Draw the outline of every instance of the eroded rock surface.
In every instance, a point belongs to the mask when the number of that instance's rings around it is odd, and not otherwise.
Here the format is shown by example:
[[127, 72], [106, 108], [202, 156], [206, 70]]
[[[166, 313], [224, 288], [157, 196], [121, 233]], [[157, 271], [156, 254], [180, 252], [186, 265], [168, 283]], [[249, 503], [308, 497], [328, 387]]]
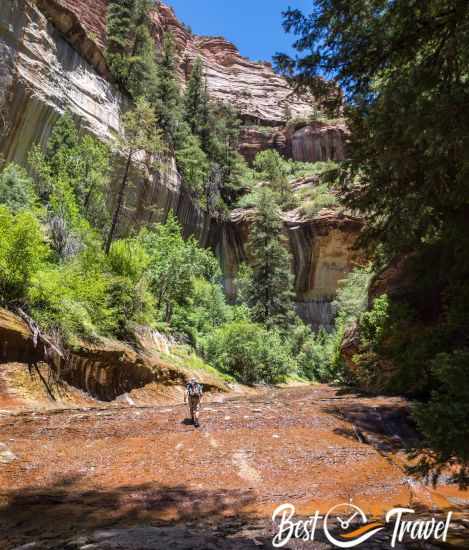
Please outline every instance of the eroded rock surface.
[[[104, 62], [106, 0], [37, 0], [16, 0], [0, 4], [0, 154], [8, 161], [15, 161], [27, 167], [27, 155], [35, 143], [45, 146], [56, 119], [66, 109], [71, 111], [83, 130], [111, 143], [119, 129], [119, 117], [128, 102], [110, 81]], [[195, 36], [188, 32], [168, 7], [161, 5], [154, 14], [154, 37], [161, 43], [163, 30], [171, 30], [176, 38], [180, 59], [180, 74], [183, 81], [188, 75], [194, 58], [200, 55], [205, 64], [210, 92], [213, 97], [233, 104], [252, 123], [244, 128], [241, 138], [241, 150], [250, 161], [261, 149], [274, 148], [293, 159], [311, 161], [343, 158], [343, 127], [318, 123], [295, 130], [286, 126], [286, 111], [291, 116], [307, 116], [311, 108], [311, 97], [295, 98], [286, 81], [276, 75], [268, 64], [255, 63], [243, 58], [232, 44], [221, 38]], [[170, 208], [175, 211], [186, 235], [195, 235], [201, 244], [216, 249], [225, 268], [227, 290], [232, 293], [232, 278], [243, 255], [244, 230], [241, 223], [221, 223], [202, 210], [183, 188], [173, 159], [169, 159], [160, 172], [149, 176], [137, 173], [134, 179], [138, 183], [129, 194], [119, 231], [124, 234], [130, 229], [163, 220]], [[335, 223], [285, 221], [293, 253], [299, 313], [314, 326], [331, 318], [330, 298], [335, 294], [337, 281], [351, 268], [349, 245], [352, 239], [350, 229], [334, 229]], [[108, 197], [111, 203], [115, 200], [115, 192]]]
[[[346, 395], [324, 385], [258, 392], [253, 398], [238, 398], [205, 405], [201, 415], [202, 427], [197, 430], [185, 422], [186, 407], [128, 407], [97, 411], [77, 410], [0, 415], [0, 432], [15, 460], [0, 465], [0, 547], [10, 549], [29, 543], [33, 549], [114, 550], [244, 548], [271, 547], [273, 532], [270, 519], [272, 511], [283, 502], [295, 505], [298, 515], [305, 517], [351, 499], [370, 517], [381, 518], [394, 505], [415, 508], [432, 515], [438, 510], [452, 510], [461, 530], [452, 525], [450, 538], [467, 535], [464, 512], [469, 496], [453, 487], [428, 488], [407, 476], [398, 458], [407, 438], [405, 415], [406, 403], [403, 399]], [[331, 549], [319, 527], [315, 542], [302, 547], [294, 540], [287, 548]], [[389, 547], [390, 531], [360, 546], [369, 550]], [[399, 550], [413, 547], [404, 543]]]
[[[333, 210], [322, 209], [313, 219], [304, 218], [296, 211], [286, 212], [283, 217], [285, 232], [292, 256], [298, 314], [316, 329], [320, 326], [329, 327], [335, 314], [332, 304], [339, 284], [353, 268], [360, 257], [359, 252], [353, 248], [361, 226], [361, 220]], [[222, 260], [222, 265], [225, 275], [225, 290], [230, 297], [236, 296], [236, 275], [240, 263], [249, 260], [246, 250], [252, 211], [239, 209], [232, 213], [230, 222], [224, 225], [218, 253]]]

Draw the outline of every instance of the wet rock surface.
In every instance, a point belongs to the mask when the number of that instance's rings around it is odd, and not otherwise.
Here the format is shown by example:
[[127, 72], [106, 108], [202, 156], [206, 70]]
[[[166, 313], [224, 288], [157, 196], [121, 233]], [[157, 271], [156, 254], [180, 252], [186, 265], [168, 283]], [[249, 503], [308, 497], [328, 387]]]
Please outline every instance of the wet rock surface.
[[[323, 513], [336, 504], [352, 500], [370, 516], [378, 517], [394, 506], [419, 506], [428, 513], [435, 509], [467, 510], [469, 496], [452, 488], [429, 489], [408, 478], [400, 465], [399, 452], [415, 435], [405, 420], [406, 402], [396, 398], [361, 397], [324, 386], [307, 386], [294, 388], [259, 391], [255, 396], [230, 399], [219, 395], [216, 402], [206, 402], [201, 415], [202, 427], [196, 430], [186, 419], [187, 413], [185, 406], [133, 407], [123, 404], [103, 409], [74, 409], [0, 414], [0, 429], [2, 443], [12, 459], [0, 463], [0, 548], [11, 549], [20, 547], [69, 549], [234, 548], [271, 547], [272, 534], [271, 513], [278, 505], [288, 502], [294, 504], [299, 515], [307, 516], [317, 510]], [[288, 548], [331, 548], [319, 536], [314, 543], [292, 542]], [[387, 547], [378, 538], [364, 548]], [[458, 522], [459, 528], [465, 535], [464, 523]]]

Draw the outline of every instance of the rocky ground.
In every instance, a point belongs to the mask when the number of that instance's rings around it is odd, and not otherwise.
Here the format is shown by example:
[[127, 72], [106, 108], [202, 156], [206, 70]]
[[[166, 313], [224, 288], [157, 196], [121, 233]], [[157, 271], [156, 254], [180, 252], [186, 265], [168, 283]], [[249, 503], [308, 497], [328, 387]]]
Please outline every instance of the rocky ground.
[[[317, 510], [325, 513], [331, 506], [351, 500], [370, 516], [380, 518], [389, 508], [399, 505], [418, 509], [424, 515], [436, 510], [456, 512], [450, 532], [452, 545], [469, 548], [466, 530], [469, 495], [447, 486], [433, 491], [404, 474], [400, 450], [416, 436], [406, 420], [406, 403], [400, 399], [362, 397], [325, 386], [307, 386], [260, 391], [255, 395], [232, 398], [219, 394], [204, 405], [201, 428], [197, 430], [187, 421], [185, 406], [134, 407], [125, 404], [35, 411], [0, 412], [0, 549], [89, 549], [244, 548], [271, 547], [273, 532], [270, 515], [280, 503], [294, 503], [298, 514], [307, 516]], [[318, 529], [315, 542], [292, 541], [287, 548], [331, 548]], [[388, 548], [390, 532], [384, 531], [359, 548]]]

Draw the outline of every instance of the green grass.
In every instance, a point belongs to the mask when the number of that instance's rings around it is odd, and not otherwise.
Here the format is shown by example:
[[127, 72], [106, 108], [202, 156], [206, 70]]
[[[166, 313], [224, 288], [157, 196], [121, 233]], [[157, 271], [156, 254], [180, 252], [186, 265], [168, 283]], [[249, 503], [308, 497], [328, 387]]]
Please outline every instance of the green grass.
[[232, 383], [237, 381], [233, 377], [225, 373], [219, 371], [207, 363], [188, 346], [181, 345], [173, 348], [171, 354], [161, 353], [160, 355], [161, 359], [165, 360], [179, 368], [185, 368], [192, 371], [202, 371], [207, 374], [214, 376], [226, 382]]

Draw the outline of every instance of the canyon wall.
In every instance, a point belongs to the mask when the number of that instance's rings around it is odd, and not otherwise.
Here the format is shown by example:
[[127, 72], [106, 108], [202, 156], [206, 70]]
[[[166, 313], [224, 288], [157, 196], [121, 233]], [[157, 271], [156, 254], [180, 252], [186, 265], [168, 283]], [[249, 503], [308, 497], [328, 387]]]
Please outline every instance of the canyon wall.
[[[119, 130], [120, 113], [127, 108], [127, 100], [111, 82], [104, 59], [106, 0], [12, 0], [0, 3], [0, 155], [7, 161], [14, 161], [26, 166], [28, 153], [34, 144], [45, 145], [54, 123], [65, 109], [70, 110], [83, 130], [111, 144]], [[165, 29], [173, 32], [178, 47], [180, 79], [184, 83], [194, 59], [199, 56], [203, 59], [210, 93], [213, 98], [233, 104], [248, 123], [243, 129], [241, 151], [250, 160], [260, 150], [276, 148], [286, 156], [305, 161], [342, 160], [344, 127], [339, 124], [313, 123], [294, 130], [287, 126], [287, 116], [308, 117], [314, 98], [296, 96], [285, 80], [275, 74], [269, 64], [252, 62], [242, 57], [234, 46], [222, 38], [200, 37], [191, 34], [177, 19], [170, 9], [162, 4], [153, 15], [155, 40], [160, 43]], [[332, 315], [331, 300], [335, 294], [338, 282], [351, 268], [354, 256], [350, 248], [358, 226], [334, 213], [328, 220], [321, 213], [322, 219], [308, 220], [284, 219], [293, 255], [299, 311], [303, 318], [315, 326], [329, 323]], [[138, 176], [121, 229], [124, 233], [130, 226], [144, 225], [163, 219], [170, 208], [175, 210], [186, 235], [195, 235], [204, 246], [211, 246], [217, 251], [226, 275], [226, 287], [229, 294], [233, 293], [235, 272], [244, 255], [245, 230], [240, 220], [221, 223], [200, 209], [185, 191], [172, 159], [150, 179]]]
[[[292, 270], [295, 276], [296, 308], [301, 318], [315, 329], [322, 327], [330, 329], [335, 312], [333, 304], [339, 284], [360, 260], [360, 255], [353, 247], [362, 222], [355, 217], [332, 210], [324, 209], [311, 219], [304, 218], [296, 211], [285, 213], [283, 217], [285, 234], [292, 257]], [[233, 212], [229, 223], [224, 224], [221, 237], [218, 242], [218, 254], [223, 260], [223, 270], [225, 274], [225, 292], [233, 299], [236, 295], [236, 276], [240, 263], [249, 260], [246, 250], [246, 243], [249, 237], [250, 211], [241, 209]]]

